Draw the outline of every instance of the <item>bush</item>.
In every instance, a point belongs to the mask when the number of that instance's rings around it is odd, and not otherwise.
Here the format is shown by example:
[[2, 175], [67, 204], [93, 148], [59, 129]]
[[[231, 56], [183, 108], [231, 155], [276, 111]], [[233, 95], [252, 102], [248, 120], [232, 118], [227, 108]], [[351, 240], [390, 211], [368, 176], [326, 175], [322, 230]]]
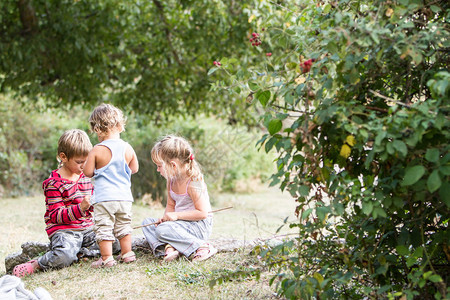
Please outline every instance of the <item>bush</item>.
[[[149, 193], [153, 201], [165, 201], [166, 193], [166, 183], [164, 178], [158, 173], [150, 155], [151, 148], [159, 137], [171, 133], [179, 134], [191, 141], [196, 152], [196, 158], [203, 167], [208, 187], [212, 194], [224, 190], [233, 190], [237, 181], [250, 179], [254, 177], [264, 179], [268, 178], [273, 170], [270, 158], [263, 153], [259, 153], [254, 146], [254, 138], [257, 133], [243, 128], [231, 126], [220, 120], [205, 117], [200, 119], [186, 118], [175, 118], [165, 125], [157, 126], [148, 122], [147, 117], [129, 113], [126, 129], [121, 136], [133, 146], [140, 162], [140, 171], [132, 177], [132, 190], [136, 198], [140, 198]], [[18, 107], [16, 101], [4, 96], [0, 105], [0, 118], [3, 122], [0, 131], [0, 184], [3, 188], [5, 196], [17, 196], [39, 192], [42, 183], [52, 170], [58, 167], [56, 157], [58, 139], [65, 130], [72, 128], [79, 128], [89, 133], [93, 144], [99, 143], [95, 134], [90, 133], [87, 120], [90, 112], [81, 108], [42, 110], [40, 112], [28, 111], [24, 108]]]
[[224, 190], [229, 191], [234, 191], [238, 181], [256, 178], [263, 180], [269, 177], [273, 170], [271, 157], [257, 151], [254, 145], [255, 136], [257, 132], [244, 128], [227, 125], [224, 121], [205, 117], [196, 119], [192, 118], [176, 118], [165, 126], [158, 127], [144, 122], [141, 117], [136, 116], [136, 122], [130, 122], [123, 137], [132, 144], [138, 156], [140, 163], [140, 169], [138, 175], [132, 177], [132, 187], [135, 195], [140, 198], [145, 194], [151, 194], [152, 199], [165, 202], [166, 194], [166, 181], [156, 170], [155, 166], [151, 159], [150, 152], [156, 140], [167, 134], [177, 134], [183, 136], [189, 140], [194, 148], [196, 158], [202, 167], [210, 193], [214, 194]]
[[[16, 196], [34, 194], [41, 188], [41, 183], [48, 176], [50, 171], [57, 168], [56, 151], [58, 139], [64, 130], [74, 127], [85, 129], [87, 125], [83, 124], [80, 117], [76, 118], [76, 111], [64, 112], [63, 110], [38, 112], [28, 111], [22, 107], [15, 100], [11, 99], [7, 96], [0, 97], [0, 120], [2, 120], [2, 125], [0, 129], [0, 184], [3, 188], [4, 196]], [[71, 118], [66, 117], [71, 114]]]
[[[449, 106], [450, 86], [448, 67], [449, 32], [448, 19], [450, 8], [448, 1], [361, 1], [345, 0], [341, 1], [305, 1], [299, 4], [295, 1], [284, 1], [283, 5], [272, 5], [263, 0], [255, 13], [255, 37], [262, 41], [262, 46], [254, 47], [255, 65], [238, 65], [251, 59], [221, 59], [222, 66], [209, 72], [223, 76], [221, 81], [215, 81], [214, 88], [238, 86], [247, 87], [244, 96], [261, 111], [261, 121], [268, 130], [258, 143], [267, 150], [276, 149], [279, 154], [277, 160], [278, 171], [272, 177], [272, 182], [288, 190], [298, 203], [297, 207], [299, 235], [297, 241], [265, 253], [268, 265], [277, 272], [273, 282], [278, 282], [278, 292], [290, 299], [327, 298], [375, 298], [440, 299], [448, 296], [450, 254], [448, 224], [450, 216], [450, 158], [448, 142], [450, 138]], [[284, 120], [292, 120], [287, 127]]]

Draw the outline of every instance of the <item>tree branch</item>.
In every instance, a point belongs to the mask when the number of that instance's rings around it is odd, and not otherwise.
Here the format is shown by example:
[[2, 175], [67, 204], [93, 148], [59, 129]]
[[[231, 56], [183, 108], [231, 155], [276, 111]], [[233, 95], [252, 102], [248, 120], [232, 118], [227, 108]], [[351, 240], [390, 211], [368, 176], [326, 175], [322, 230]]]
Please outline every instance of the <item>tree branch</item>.
[[171, 37], [172, 36], [166, 19], [164, 14], [164, 10], [163, 6], [159, 0], [153, 0], [153, 2], [157, 8], [160, 13], [159, 16], [160, 20], [164, 25], [164, 30], [168, 43], [170, 49], [174, 57], [178, 64], [182, 64], [182, 63], [179, 57], [172, 44]]
[[18, 0], [17, 4], [18, 6], [20, 17], [21, 22], [23, 26], [23, 33], [29, 34], [33, 35], [37, 33], [39, 28], [38, 25], [38, 20], [36, 16], [35, 10], [32, 5], [30, 0]]

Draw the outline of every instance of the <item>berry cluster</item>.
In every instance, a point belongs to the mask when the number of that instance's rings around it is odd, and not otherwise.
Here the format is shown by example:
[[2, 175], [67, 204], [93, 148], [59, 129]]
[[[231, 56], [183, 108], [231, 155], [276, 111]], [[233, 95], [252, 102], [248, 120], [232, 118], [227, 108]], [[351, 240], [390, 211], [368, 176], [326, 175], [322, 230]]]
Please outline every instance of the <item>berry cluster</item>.
[[213, 63], [214, 65], [219, 67], [220, 65], [221, 67], [221, 62], [217, 61], [214, 61]]
[[268, 57], [272, 56], [272, 53], [268, 52], [270, 53], [266, 53], [267, 58]]
[[305, 61], [301, 63], [300, 62], [300, 67], [303, 74], [306, 73], [308, 73], [310, 71], [312, 64], [312, 63], [316, 61], [316, 59], [310, 59]]
[[257, 46], [261, 45], [261, 40], [258, 33], [254, 32], [253, 34], [252, 32], [252, 37], [249, 41], [251, 42], [252, 46]]

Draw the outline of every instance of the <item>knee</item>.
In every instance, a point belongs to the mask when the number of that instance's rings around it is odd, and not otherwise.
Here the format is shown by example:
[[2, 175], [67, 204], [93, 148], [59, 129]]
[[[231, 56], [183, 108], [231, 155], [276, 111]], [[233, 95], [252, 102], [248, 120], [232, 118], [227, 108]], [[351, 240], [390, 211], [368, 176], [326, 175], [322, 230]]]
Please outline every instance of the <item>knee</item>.
[[79, 260], [78, 259], [76, 251], [62, 251], [54, 250], [54, 258], [53, 267], [57, 268], [61, 268], [70, 266], [70, 265], [75, 262]]
[[157, 239], [159, 240], [163, 240], [167, 238], [170, 234], [171, 230], [170, 226], [167, 225], [167, 223], [161, 223], [163, 224], [159, 224], [155, 229], [155, 234]]

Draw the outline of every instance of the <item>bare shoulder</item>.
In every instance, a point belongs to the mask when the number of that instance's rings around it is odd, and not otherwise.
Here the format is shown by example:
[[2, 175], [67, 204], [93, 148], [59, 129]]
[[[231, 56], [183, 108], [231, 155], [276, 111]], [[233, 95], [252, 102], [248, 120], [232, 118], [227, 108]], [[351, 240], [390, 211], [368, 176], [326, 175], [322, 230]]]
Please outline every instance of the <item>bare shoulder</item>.
[[129, 162], [136, 156], [135, 152], [133, 148], [130, 144], [128, 144], [126, 149], [125, 151], [125, 155], [127, 162]]
[[92, 151], [94, 154], [98, 154], [111, 153], [110, 149], [108, 147], [101, 145], [95, 145], [92, 150]]
[[188, 187], [188, 192], [191, 191], [196, 192], [201, 191], [205, 189], [206, 189], [206, 185], [204, 181], [202, 180], [191, 180]]

